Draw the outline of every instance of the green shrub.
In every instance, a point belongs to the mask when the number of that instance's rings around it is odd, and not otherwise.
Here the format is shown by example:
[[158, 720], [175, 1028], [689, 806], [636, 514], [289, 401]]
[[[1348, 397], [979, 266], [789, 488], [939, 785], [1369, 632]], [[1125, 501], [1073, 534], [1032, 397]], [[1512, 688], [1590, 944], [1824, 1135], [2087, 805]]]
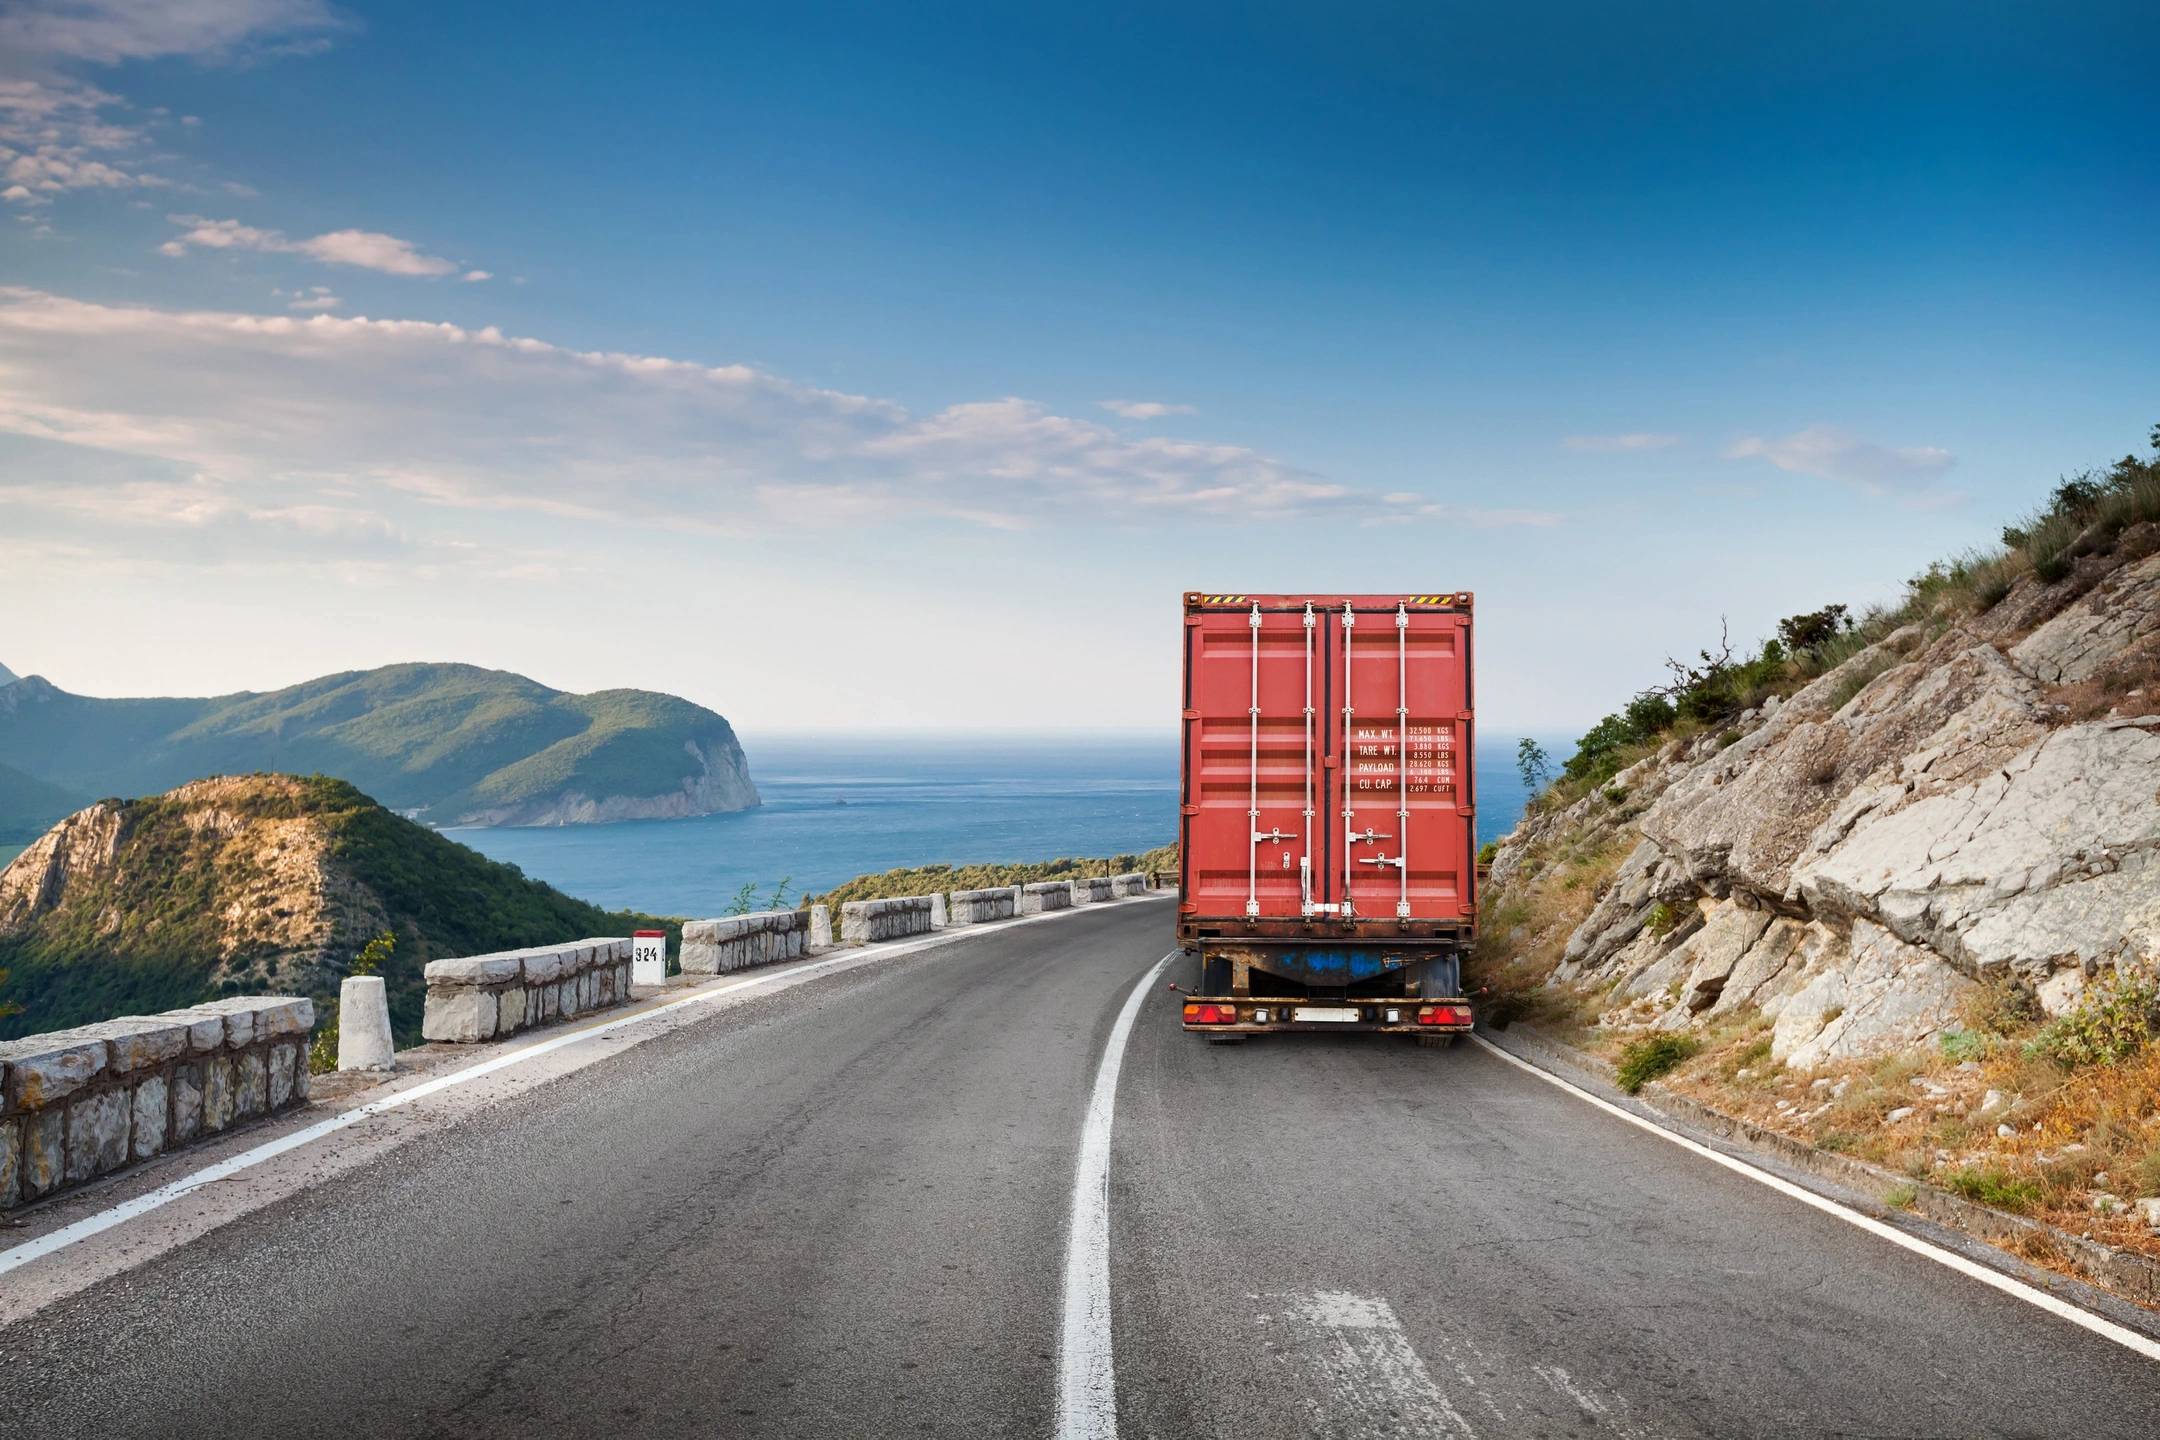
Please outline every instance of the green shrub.
[[2151, 975], [2139, 971], [2119, 970], [2089, 986], [2077, 1007], [2044, 1026], [2030, 1048], [2071, 1067], [2114, 1064], [2140, 1053], [2160, 1030], [2160, 986]]
[[1944, 1187], [1966, 1199], [1982, 1204], [2015, 1212], [2027, 1211], [2038, 1205], [2044, 1197], [2044, 1187], [2037, 1178], [2012, 1175], [2000, 1169], [1967, 1166], [1943, 1177]]
[[2130, 1168], [2131, 1186], [2136, 1196], [2141, 1197], [2160, 1196], [2160, 1148], [2153, 1148]]
[[1831, 688], [1830, 707], [1833, 712], [1840, 711], [1870, 684], [1895, 665], [1895, 658], [1886, 653], [1877, 652], [1847, 663], [1839, 672], [1836, 685]]
[[1890, 1188], [1883, 1196], [1883, 1202], [1887, 1208], [1911, 1211], [1916, 1207], [1918, 1196], [1917, 1186], [1907, 1183], [1901, 1183]]
[[1635, 1094], [1650, 1081], [1675, 1070], [1699, 1051], [1699, 1042], [1692, 1037], [1670, 1034], [1660, 1034], [1631, 1042], [1623, 1051], [1616, 1067], [1616, 1078], [1624, 1092]]
[[1667, 901], [1660, 900], [1652, 906], [1645, 919], [1645, 928], [1654, 935], [1661, 937], [1670, 933], [1681, 920], [1683, 912], [1681, 908]]
[[[309, 1072], [313, 1074], [329, 1073], [336, 1069], [340, 1034], [340, 1003], [332, 1000], [324, 1002], [325, 1018], [318, 1026], [311, 1040], [308, 1055]], [[396, 946], [395, 932], [385, 931], [371, 939], [349, 966], [348, 974], [354, 976], [376, 975], [382, 966], [393, 958]]]
[[1939, 1038], [1939, 1048], [1946, 1057], [1955, 1061], [1978, 1060], [1987, 1053], [1987, 1041], [1985, 1036], [1973, 1030], [1945, 1030]]
[[1490, 866], [1496, 857], [1499, 841], [1486, 841], [1479, 849], [1477, 856], [1477, 863], [1481, 866]]

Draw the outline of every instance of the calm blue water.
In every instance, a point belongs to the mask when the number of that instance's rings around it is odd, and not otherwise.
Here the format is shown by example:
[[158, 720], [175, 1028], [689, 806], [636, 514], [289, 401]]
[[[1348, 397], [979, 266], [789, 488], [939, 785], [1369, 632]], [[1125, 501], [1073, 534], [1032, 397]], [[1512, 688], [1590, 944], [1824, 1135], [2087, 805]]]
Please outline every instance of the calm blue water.
[[[785, 878], [792, 892], [822, 891], [862, 873], [922, 864], [1019, 861], [1138, 852], [1171, 841], [1176, 835], [1178, 760], [1175, 742], [1055, 738], [1013, 739], [789, 740], [744, 739], [751, 770], [766, 803], [752, 811], [693, 819], [547, 828], [460, 828], [449, 835], [586, 901], [662, 914], [719, 914], [746, 882], [766, 892]], [[1513, 827], [1524, 800], [1511, 739], [1481, 745], [1476, 761], [1481, 833], [1489, 839]]]

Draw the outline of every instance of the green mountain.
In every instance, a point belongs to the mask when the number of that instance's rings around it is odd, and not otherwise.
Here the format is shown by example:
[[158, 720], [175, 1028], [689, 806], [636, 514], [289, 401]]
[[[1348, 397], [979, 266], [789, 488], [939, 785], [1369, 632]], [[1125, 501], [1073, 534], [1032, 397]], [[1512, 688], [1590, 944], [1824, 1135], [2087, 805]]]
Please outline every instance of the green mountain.
[[0, 1040], [128, 1014], [161, 1011], [232, 993], [285, 992], [330, 998], [356, 953], [374, 936], [389, 930], [398, 942], [385, 974], [400, 1043], [418, 1037], [426, 961], [598, 935], [622, 935], [654, 918], [605, 910], [570, 897], [381, 807], [344, 781], [319, 776], [255, 775], [197, 781], [162, 795], [130, 801], [103, 801], [67, 817], [0, 871], [0, 970], [13, 971], [4, 995], [24, 1012], [0, 1021]]
[[19, 678], [4, 664], [0, 664], [0, 688], [13, 683]]
[[[0, 688], [0, 762], [61, 790], [86, 795], [148, 794], [205, 776], [269, 770], [328, 774], [350, 781], [385, 805], [436, 824], [552, 824], [694, 815], [746, 808], [760, 803], [733, 731], [721, 715], [675, 697], [632, 689], [568, 695], [514, 674], [455, 664], [407, 664], [329, 676], [272, 692], [201, 698], [101, 699], [71, 694], [34, 675]], [[33, 811], [11, 809], [0, 796], [0, 830], [33, 822]]]
[[0, 764], [0, 845], [29, 841], [87, 802], [85, 797], [42, 780], [8, 765]]

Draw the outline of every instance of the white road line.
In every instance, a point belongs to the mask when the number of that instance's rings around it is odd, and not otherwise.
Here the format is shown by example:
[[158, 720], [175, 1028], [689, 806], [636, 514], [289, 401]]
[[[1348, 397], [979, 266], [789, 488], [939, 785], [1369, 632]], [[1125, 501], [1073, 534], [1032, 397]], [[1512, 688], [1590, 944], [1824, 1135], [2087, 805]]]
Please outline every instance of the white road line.
[[1479, 1035], [1471, 1035], [1473, 1042], [1498, 1058], [1622, 1120], [1800, 1202], [2070, 1322], [2151, 1360], [2160, 1361], [2160, 1342], [1952, 1251], [1947, 1250], [1745, 1162], [1675, 1133], [1509, 1053]]
[[[572, 1045], [643, 1024], [685, 1008], [711, 1002], [751, 988], [794, 981], [835, 968], [854, 968], [926, 949], [946, 941], [1009, 927], [987, 925], [950, 928], [918, 942], [853, 950], [804, 965], [768, 972], [697, 992], [659, 1006], [513, 1048], [490, 1059], [359, 1106], [230, 1157], [143, 1194], [0, 1253], [0, 1275], [4, 1275], [276, 1157], [380, 1115]], [[1086, 912], [1118, 903], [1113, 901], [1069, 910], [1019, 918], [1012, 925]]]
[[1291, 1296], [1275, 1333], [1284, 1337], [1273, 1349], [1282, 1360], [1312, 1371], [1300, 1390], [1313, 1435], [1361, 1440], [1365, 1437], [1475, 1437], [1475, 1430], [1432, 1379], [1386, 1299], [1341, 1292]]
[[1091, 1092], [1083, 1127], [1070, 1206], [1057, 1391], [1057, 1432], [1062, 1440], [1114, 1440], [1117, 1435], [1116, 1388], [1112, 1348], [1109, 1273], [1110, 1215], [1108, 1179], [1115, 1098], [1124, 1049], [1139, 1009], [1169, 962], [1181, 952], [1166, 954], [1136, 983], [1110, 1032]]

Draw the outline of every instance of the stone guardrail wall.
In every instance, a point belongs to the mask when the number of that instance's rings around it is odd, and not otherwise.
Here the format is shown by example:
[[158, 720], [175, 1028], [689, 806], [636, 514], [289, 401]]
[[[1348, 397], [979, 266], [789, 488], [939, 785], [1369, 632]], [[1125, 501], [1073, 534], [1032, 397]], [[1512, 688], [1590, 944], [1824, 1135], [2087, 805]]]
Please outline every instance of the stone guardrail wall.
[[1114, 898], [1111, 881], [1108, 877], [1075, 878], [1069, 882], [1072, 893], [1072, 903], [1077, 906], [1104, 901]]
[[686, 922], [682, 927], [681, 970], [688, 974], [711, 975], [798, 958], [805, 953], [810, 943], [812, 915], [804, 910], [789, 909]]
[[843, 943], [866, 943], [930, 932], [933, 927], [933, 905], [931, 896], [907, 896], [875, 900], [846, 902], [841, 906]]
[[958, 925], [982, 923], [1012, 918], [1019, 913], [1019, 887], [1005, 886], [979, 889], [957, 890], [950, 892], [949, 924]]
[[1140, 872], [1133, 872], [1111, 877], [1112, 895], [1119, 897], [1127, 897], [1141, 895], [1147, 893], [1151, 887], [1151, 878], [1148, 874]]
[[426, 1040], [464, 1043], [506, 1037], [520, 1030], [570, 1019], [580, 1014], [624, 1003], [630, 998], [631, 938], [591, 938], [565, 944], [430, 962], [426, 968], [426, 995], [422, 1032]]
[[307, 1043], [314, 1024], [313, 1004], [303, 997], [229, 998], [155, 1016], [132, 1017], [0, 1043], [0, 1211], [226, 1130], [238, 1123], [288, 1107], [306, 1097], [309, 1086]]
[[1068, 908], [1074, 903], [1071, 883], [1063, 881], [1024, 883], [1019, 889], [1018, 913], [1025, 915]]

